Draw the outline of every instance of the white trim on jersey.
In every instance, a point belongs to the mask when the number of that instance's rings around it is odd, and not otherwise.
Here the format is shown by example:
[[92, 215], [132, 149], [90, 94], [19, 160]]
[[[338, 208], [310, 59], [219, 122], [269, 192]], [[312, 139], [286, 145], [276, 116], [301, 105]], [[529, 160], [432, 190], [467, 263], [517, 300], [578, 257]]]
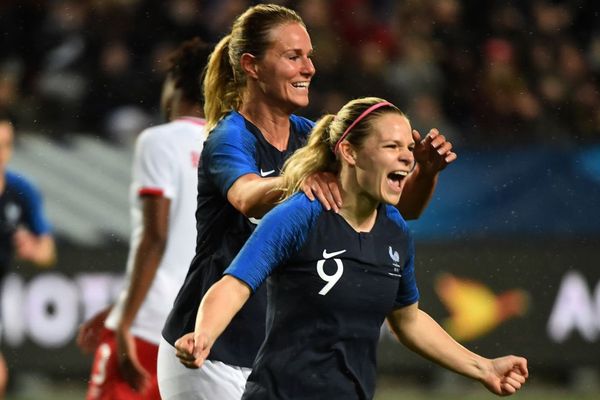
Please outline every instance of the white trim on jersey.
[[185, 117], [168, 123], [147, 129], [141, 133], [136, 142], [130, 190], [130, 201], [132, 230], [126, 270], [125, 285], [105, 324], [108, 329], [116, 329], [121, 318], [133, 267], [134, 258], [141, 239], [143, 224], [142, 205], [141, 195], [151, 195], [162, 196], [170, 199], [168, 238], [165, 250], [151, 287], [131, 327], [131, 332], [135, 336], [156, 344], [160, 342], [162, 328], [176, 296], [183, 282], [194, 254], [196, 234], [195, 219], [197, 188], [197, 166], [205, 138], [205, 133], [203, 120], [190, 117]]

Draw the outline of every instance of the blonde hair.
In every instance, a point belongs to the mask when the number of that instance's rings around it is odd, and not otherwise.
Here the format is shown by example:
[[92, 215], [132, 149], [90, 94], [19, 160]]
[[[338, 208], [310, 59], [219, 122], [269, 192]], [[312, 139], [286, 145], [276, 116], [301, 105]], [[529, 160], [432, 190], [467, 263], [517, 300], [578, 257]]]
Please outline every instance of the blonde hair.
[[[280, 188], [283, 200], [300, 191], [305, 180], [311, 175], [317, 172], [329, 172], [337, 174], [340, 168], [339, 157], [333, 152], [336, 144], [351, 124], [359, 118], [370, 107], [387, 101], [376, 97], [367, 97], [352, 100], [344, 105], [336, 115], [329, 114], [322, 117], [312, 129], [306, 145], [295, 152], [285, 163], [282, 172], [283, 183]], [[371, 121], [384, 113], [394, 112], [406, 118], [405, 114], [392, 104], [388, 103], [366, 115], [353, 126], [343, 140], [347, 140], [356, 148], [360, 148], [370, 133]]]
[[207, 123], [206, 129], [209, 133], [223, 116], [233, 109], [238, 110], [242, 102], [242, 92], [246, 82], [246, 76], [241, 67], [240, 60], [243, 53], [249, 53], [258, 59], [262, 58], [273, 40], [270, 34], [274, 28], [289, 23], [297, 23], [305, 26], [300, 16], [292, 10], [285, 7], [273, 4], [260, 4], [249, 8], [235, 20], [231, 32], [218, 43], [209, 58], [203, 81], [205, 105], [204, 110]]

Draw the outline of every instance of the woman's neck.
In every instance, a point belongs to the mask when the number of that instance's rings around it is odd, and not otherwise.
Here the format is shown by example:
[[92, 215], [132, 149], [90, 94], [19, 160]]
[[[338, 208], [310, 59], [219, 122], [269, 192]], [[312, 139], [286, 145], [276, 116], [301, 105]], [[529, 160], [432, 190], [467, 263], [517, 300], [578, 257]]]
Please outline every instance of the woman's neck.
[[339, 213], [357, 232], [370, 232], [375, 223], [377, 214], [377, 209], [379, 205], [378, 201], [363, 191], [357, 181], [354, 171], [348, 167], [342, 166], [339, 176], [340, 189], [342, 197], [342, 206]]
[[274, 147], [281, 151], [286, 150], [288, 145], [290, 129], [290, 114], [272, 109], [263, 104], [253, 105], [247, 106], [245, 102], [240, 108], [239, 113], [258, 128], [261, 132], [266, 140]]
[[343, 205], [340, 210], [339, 213], [353, 229], [359, 232], [370, 232], [375, 223], [377, 215], [377, 208], [379, 203], [364, 195], [354, 193], [350, 193], [341, 188], [342, 193]]

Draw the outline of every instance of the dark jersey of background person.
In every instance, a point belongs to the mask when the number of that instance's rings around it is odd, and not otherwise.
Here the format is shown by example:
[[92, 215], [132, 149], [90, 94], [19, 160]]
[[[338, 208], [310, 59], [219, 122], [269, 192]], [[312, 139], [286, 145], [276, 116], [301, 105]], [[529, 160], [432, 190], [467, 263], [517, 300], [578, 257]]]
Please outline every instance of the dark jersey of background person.
[[5, 186], [3, 191], [0, 195], [0, 279], [6, 274], [14, 256], [13, 236], [18, 226], [22, 225], [36, 235], [41, 235], [49, 233], [51, 229], [50, 225], [43, 213], [42, 202], [42, 197], [35, 187], [24, 178], [14, 172], [8, 171], [5, 174]]
[[[281, 152], [266, 141], [259, 129], [237, 112], [231, 111], [212, 131], [204, 145], [198, 171], [198, 201], [196, 215], [198, 236], [195, 256], [163, 330], [164, 339], [172, 344], [185, 333], [194, 331], [195, 318], [199, 304], [203, 296], [213, 284], [221, 278], [223, 273], [256, 227], [256, 220], [250, 220], [234, 208], [227, 200], [227, 192], [238, 178], [247, 174], [257, 174], [264, 177], [278, 176], [285, 160], [296, 150], [304, 145], [314, 122], [295, 115], [290, 116], [291, 130], [287, 150]], [[256, 294], [235, 317], [229, 326], [214, 345], [208, 358], [235, 366], [250, 367], [264, 338], [265, 328], [266, 289], [258, 289]]]
[[268, 213], [229, 268], [224, 272], [243, 281], [255, 292], [267, 278], [268, 299], [266, 339], [257, 356], [242, 399], [371, 399], [374, 394], [376, 375], [376, 351], [381, 326], [386, 316], [393, 310], [415, 303], [419, 297], [414, 274], [414, 246], [407, 225], [395, 207], [382, 204], [378, 207], [376, 221], [370, 232], [356, 232], [339, 214], [324, 210], [320, 202], [312, 202], [302, 193], [294, 196]]

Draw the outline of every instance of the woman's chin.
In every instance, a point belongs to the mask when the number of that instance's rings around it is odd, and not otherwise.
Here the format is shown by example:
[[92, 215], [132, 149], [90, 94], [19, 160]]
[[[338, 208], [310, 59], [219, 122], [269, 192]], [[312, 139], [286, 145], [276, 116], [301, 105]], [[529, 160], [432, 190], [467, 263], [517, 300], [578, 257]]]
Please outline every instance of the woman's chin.
[[381, 201], [381, 202], [392, 205], [396, 205], [399, 203], [401, 195], [401, 191], [400, 193], [395, 192], [393, 193], [386, 193], [382, 196]]
[[396, 205], [399, 202], [404, 185], [403, 183], [399, 185], [389, 185], [383, 190], [382, 195], [382, 201], [388, 204]]

